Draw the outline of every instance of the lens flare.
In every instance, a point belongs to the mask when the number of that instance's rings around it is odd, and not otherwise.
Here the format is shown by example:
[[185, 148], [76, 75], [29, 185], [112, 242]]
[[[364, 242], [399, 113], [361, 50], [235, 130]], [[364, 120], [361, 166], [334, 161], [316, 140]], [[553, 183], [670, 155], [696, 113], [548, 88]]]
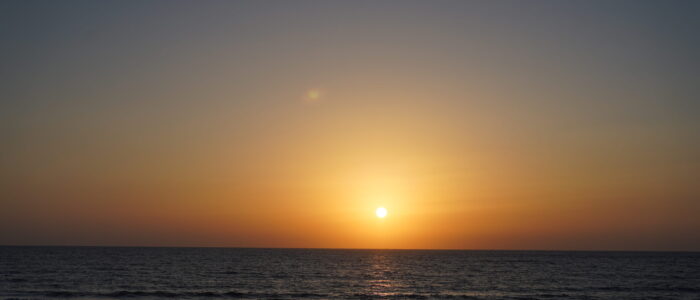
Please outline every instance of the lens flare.
[[307, 90], [302, 97], [304, 102], [308, 104], [316, 103], [321, 101], [324, 97], [324, 91], [318, 88], [314, 88]]

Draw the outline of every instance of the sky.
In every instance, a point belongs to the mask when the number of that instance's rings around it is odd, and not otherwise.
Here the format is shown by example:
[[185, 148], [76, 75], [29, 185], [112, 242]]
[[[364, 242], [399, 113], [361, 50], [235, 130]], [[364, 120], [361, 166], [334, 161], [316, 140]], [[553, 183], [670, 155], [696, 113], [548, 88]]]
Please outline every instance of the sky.
[[[0, 245], [78, 245], [350, 248], [604, 250], [669, 250], [700, 251], [700, 49], [700, 1], [371, 1], [0, 1]], [[376, 218], [375, 208], [386, 207], [388, 216]]]

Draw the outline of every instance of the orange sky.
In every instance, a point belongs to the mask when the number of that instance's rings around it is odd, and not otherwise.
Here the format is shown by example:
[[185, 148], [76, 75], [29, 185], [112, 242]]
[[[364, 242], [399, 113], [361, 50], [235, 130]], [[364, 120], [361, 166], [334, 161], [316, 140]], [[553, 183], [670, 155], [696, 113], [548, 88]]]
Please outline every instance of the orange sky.
[[[378, 248], [700, 250], [700, 190], [694, 177], [700, 173], [700, 125], [696, 117], [697, 69], [688, 67], [700, 51], [696, 36], [681, 29], [693, 20], [681, 6], [660, 8], [627, 3], [626, 10], [584, 3], [534, 3], [444, 2], [433, 5], [422, 2], [301, 2], [265, 6], [254, 2], [164, 3], [154, 4], [82, 3], [77, 6], [18, 4], [8, 7], [14, 17], [3, 19], [3, 39], [15, 45], [0, 57], [8, 65], [1, 74], [6, 86], [0, 109], [0, 138], [0, 244]], [[381, 220], [373, 212], [381, 205], [390, 213]]]

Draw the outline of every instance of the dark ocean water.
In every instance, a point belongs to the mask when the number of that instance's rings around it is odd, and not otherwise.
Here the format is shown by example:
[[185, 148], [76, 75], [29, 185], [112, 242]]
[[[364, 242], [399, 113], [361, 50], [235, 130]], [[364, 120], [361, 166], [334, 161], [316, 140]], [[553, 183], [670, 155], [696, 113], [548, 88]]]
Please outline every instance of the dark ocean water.
[[464, 251], [376, 250], [246, 249], [224, 248], [132, 248], [110, 247], [0, 247], [0, 299], [68, 298], [89, 299], [152, 299], [175, 298], [204, 299], [226, 298], [293, 299], [303, 298], [394, 299], [412, 298], [417, 299], [700, 299], [700, 253], [622, 252]]

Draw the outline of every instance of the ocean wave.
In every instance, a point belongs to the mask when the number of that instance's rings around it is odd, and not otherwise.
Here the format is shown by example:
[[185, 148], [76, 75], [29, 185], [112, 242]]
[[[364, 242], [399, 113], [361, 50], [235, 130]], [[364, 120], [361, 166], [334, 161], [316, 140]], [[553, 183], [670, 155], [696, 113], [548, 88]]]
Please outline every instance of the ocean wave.
[[195, 298], [251, 298], [255, 299], [260, 298], [326, 298], [330, 295], [303, 292], [297, 293], [266, 293], [244, 292], [233, 291], [225, 292], [199, 291], [201, 292], [180, 292], [158, 291], [137, 291], [122, 290], [110, 292], [94, 292], [94, 293], [70, 291], [37, 291], [30, 293], [36, 296], [54, 298], [82, 298], [86, 297], [103, 298]]
[[[118, 290], [120, 291], [101, 292], [55, 291], [43, 291], [23, 292], [21, 298], [4, 298], [7, 299], [21, 299], [26, 300], [36, 298], [93, 298], [116, 299], [141, 298], [160, 299], [202, 298], [223, 299], [321, 299], [334, 298], [357, 299], [470, 299], [474, 300], [481, 299], [495, 299], [483, 295], [428, 293], [392, 293], [388, 294], [378, 293], [323, 294], [302, 292], [294, 293], [278, 293], [230, 291], [224, 292], [202, 291], [173, 292], [169, 291], [148, 291]], [[562, 293], [546, 293], [533, 295], [502, 295], [497, 299], [550, 299], [569, 298], [573, 295]], [[677, 292], [698, 292], [696, 288], [676, 288]], [[605, 288], [609, 291], [619, 291], [626, 289], [610, 288]]]
[[472, 295], [446, 294], [430, 294], [400, 293], [382, 294], [372, 293], [336, 294], [324, 294], [303, 292], [293, 293], [271, 293], [231, 291], [225, 292], [200, 291], [196, 292], [143, 291], [137, 291], [122, 290], [110, 292], [96, 292], [92, 293], [72, 291], [35, 291], [30, 293], [32, 296], [46, 298], [100, 298], [111, 299], [138, 298], [169, 298], [173, 299], [186, 298], [219, 298], [252, 299], [293, 299], [308, 298], [315, 299], [338, 298], [367, 299], [482, 299], [484, 298]]
[[611, 286], [607, 287], [600, 287], [596, 289], [603, 291], [622, 292], [674, 292], [691, 293], [695, 293], [700, 292], [700, 288], [681, 286], [647, 287], [624, 287]]

